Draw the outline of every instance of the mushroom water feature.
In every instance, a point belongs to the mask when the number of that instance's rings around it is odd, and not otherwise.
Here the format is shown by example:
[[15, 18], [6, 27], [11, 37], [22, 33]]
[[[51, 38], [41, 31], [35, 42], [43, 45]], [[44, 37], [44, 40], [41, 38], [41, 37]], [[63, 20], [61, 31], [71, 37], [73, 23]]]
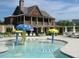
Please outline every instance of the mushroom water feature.
[[33, 31], [34, 30], [32, 26], [30, 25], [22, 24], [20, 24], [16, 26], [16, 29], [19, 31], [15, 31], [16, 33], [16, 45], [20, 44], [19, 43], [18, 36], [19, 38], [19, 33], [21, 33], [22, 40], [22, 44], [24, 44], [26, 37], [26, 31]]
[[[18, 38], [20, 33], [24, 33], [22, 32], [24, 31], [13, 29], [13, 32], [16, 33], [16, 40], [15, 45], [18, 45], [19, 43], [19, 42]], [[23, 37], [22, 36], [22, 38], [23, 38]]]
[[[19, 43], [19, 39], [18, 41], [19, 34], [24, 33], [22, 32], [24, 31], [20, 30], [13, 29], [13, 32], [16, 33], [16, 38], [15, 45], [18, 45]], [[23, 37], [22, 36], [22, 38], [23, 38]]]
[[60, 32], [56, 29], [54, 28], [50, 29], [48, 31], [52, 36], [52, 44], [53, 42], [55, 33], [56, 34]]

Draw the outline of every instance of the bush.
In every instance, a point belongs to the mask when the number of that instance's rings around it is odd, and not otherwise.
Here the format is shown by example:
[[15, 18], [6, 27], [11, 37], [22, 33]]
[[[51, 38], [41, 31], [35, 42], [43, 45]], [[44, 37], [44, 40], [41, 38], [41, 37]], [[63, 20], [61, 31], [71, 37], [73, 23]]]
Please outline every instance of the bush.
[[8, 28], [7, 27], [6, 32], [12, 33], [12, 28]]

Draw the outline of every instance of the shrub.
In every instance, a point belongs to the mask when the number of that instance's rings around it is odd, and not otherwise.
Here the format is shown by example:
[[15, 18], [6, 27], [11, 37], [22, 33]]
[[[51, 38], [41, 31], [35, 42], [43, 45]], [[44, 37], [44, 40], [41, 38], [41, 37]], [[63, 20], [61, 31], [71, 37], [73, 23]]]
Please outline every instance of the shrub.
[[12, 33], [12, 28], [8, 28], [7, 27], [6, 32]]

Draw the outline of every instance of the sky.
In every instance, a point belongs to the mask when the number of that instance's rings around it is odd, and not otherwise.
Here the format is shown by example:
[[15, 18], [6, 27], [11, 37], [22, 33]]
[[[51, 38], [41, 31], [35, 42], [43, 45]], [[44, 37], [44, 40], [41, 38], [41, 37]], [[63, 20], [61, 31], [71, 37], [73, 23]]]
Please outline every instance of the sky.
[[[24, 0], [25, 2], [25, 6], [27, 7], [35, 5], [39, 5], [37, 6], [42, 10], [46, 11], [49, 15], [55, 18], [56, 18], [57, 22], [59, 20], [68, 20], [75, 19], [79, 19], [79, 0]], [[4, 19], [4, 17], [12, 15], [12, 14], [14, 11], [16, 7], [19, 3], [19, 0], [0, 0], [0, 20], [3, 21]]]

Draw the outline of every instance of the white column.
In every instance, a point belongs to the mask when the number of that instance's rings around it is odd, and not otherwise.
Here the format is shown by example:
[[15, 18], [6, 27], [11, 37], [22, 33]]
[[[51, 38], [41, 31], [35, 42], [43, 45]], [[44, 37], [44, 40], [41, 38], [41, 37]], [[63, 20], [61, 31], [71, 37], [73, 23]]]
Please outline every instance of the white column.
[[67, 31], [67, 26], [65, 26], [65, 34]]
[[43, 32], [43, 25], [41, 28], [41, 32]]
[[15, 29], [13, 25], [13, 27], [13, 32]]
[[2, 33], [5, 33], [5, 27], [6, 26], [2, 25]]
[[75, 25], [74, 23], [73, 29], [73, 33], [76, 33]]

